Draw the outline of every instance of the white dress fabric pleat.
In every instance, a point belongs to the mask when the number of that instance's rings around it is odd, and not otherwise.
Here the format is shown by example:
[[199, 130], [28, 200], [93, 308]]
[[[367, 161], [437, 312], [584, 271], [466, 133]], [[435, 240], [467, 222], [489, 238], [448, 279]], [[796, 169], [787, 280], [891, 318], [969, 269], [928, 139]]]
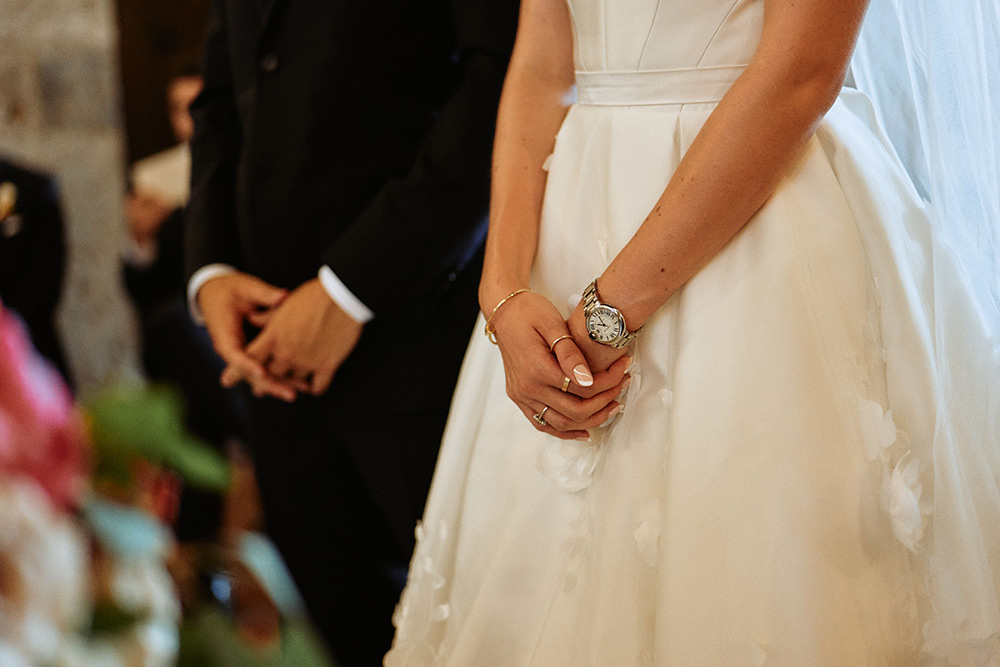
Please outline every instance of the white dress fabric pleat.
[[[923, 202], [879, 126], [868, 97], [846, 87], [783, 183], [743, 230], [648, 321], [634, 348], [633, 381], [623, 398], [625, 411], [585, 443], [560, 441], [536, 431], [506, 396], [500, 352], [476, 329], [465, 359], [407, 586], [396, 614], [397, 634], [387, 666], [596, 667], [639, 665], [690, 667], [759, 666], [999, 665], [997, 459], [964, 461], [964, 442], [975, 441], [975, 453], [1000, 449], [1000, 347], [976, 314], [955, 261], [935, 240]], [[606, 267], [643, 221], [723, 92], [719, 77], [735, 77], [751, 57], [761, 33], [763, 4], [760, 0], [571, 0], [580, 101], [570, 109], [551, 154], [532, 287], [569, 314], [584, 287]], [[961, 344], [942, 352], [935, 341], [942, 314], [964, 332]], [[966, 404], [951, 403], [940, 367], [968, 380]]]

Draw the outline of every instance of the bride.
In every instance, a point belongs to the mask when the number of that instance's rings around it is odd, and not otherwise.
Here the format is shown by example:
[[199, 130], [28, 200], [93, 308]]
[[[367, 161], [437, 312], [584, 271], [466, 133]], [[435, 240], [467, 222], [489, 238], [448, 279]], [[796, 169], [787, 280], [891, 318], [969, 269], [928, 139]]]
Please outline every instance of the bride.
[[[913, 182], [879, 121], [879, 114], [848, 72], [868, 0], [523, 0], [518, 37], [501, 104], [495, 148], [491, 221], [480, 299], [484, 315], [467, 353], [406, 588], [398, 608], [390, 666], [833, 665], [1000, 665], [1000, 360], [995, 292], [981, 290], [959, 247], [941, 234], [947, 207], [938, 204], [935, 165]], [[886, 35], [859, 48], [859, 57], [890, 45]]]

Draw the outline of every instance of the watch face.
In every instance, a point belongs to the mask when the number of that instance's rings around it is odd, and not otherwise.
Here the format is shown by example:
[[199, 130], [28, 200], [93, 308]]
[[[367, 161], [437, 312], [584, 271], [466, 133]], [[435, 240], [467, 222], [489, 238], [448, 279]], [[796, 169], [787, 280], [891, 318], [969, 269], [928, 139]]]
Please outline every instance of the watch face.
[[616, 309], [602, 304], [597, 306], [590, 314], [586, 321], [586, 327], [592, 339], [605, 344], [615, 340], [624, 334], [624, 320]]

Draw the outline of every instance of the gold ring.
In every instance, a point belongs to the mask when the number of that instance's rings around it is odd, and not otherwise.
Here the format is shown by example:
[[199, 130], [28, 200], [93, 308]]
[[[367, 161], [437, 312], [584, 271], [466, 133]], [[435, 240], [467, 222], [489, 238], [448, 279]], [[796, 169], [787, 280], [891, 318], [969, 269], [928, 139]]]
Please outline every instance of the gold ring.
[[560, 341], [564, 339], [570, 339], [573, 337], [568, 334], [557, 337], [555, 340], [553, 340], [549, 347], [550, 352], [554, 352], [554, 348], [556, 344]]
[[567, 392], [570, 382], [570, 378], [568, 377], [564, 377], [564, 379], [560, 389], [563, 392]]
[[545, 426], [548, 424], [544, 417], [545, 414], [549, 408], [549, 406], [544, 406], [540, 413], [534, 414], [532, 418], [541, 426]]

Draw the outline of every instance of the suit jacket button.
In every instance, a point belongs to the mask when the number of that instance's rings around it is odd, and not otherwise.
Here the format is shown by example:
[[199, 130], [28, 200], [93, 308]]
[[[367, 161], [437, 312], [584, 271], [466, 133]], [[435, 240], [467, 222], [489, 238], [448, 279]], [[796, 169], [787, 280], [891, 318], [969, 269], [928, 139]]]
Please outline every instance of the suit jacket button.
[[273, 53], [266, 53], [261, 57], [259, 62], [260, 68], [264, 73], [273, 73], [279, 67], [279, 58]]

